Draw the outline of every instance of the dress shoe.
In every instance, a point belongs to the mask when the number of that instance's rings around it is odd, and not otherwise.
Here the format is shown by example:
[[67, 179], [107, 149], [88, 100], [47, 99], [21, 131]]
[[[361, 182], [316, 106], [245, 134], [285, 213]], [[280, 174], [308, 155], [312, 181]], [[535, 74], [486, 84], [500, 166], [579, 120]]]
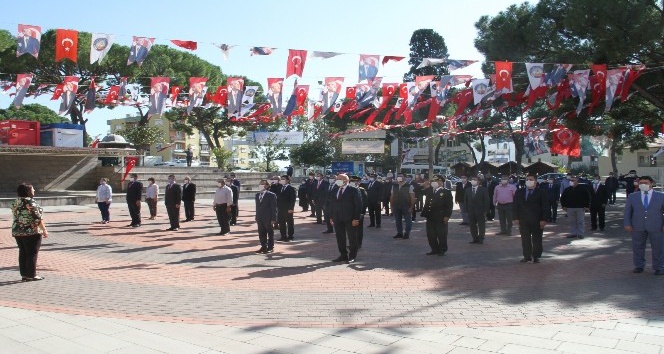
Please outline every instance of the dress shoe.
[[335, 232], [332, 230], [327, 230], [321, 233], [326, 234], [331, 234]]
[[569, 234], [571, 235], [566, 236], [566, 238], [577, 238], [577, 235], [573, 235]]
[[261, 248], [254, 252], [254, 253], [258, 254], [262, 254], [266, 253], [266, 251], [267, 249], [263, 247], [261, 247]]
[[438, 256], [444, 256], [446, 252], [440, 252], [439, 251]]
[[527, 258], [524, 258], [519, 261], [522, 263], [527, 263], [531, 261], [531, 260]]
[[322, 221], [317, 221], [316, 224], [322, 224]]
[[582, 235], [577, 235], [577, 239], [582, 239], [585, 237]]
[[166, 229], [166, 231], [172, 231], [175, 229], [171, 227], [171, 228]]
[[468, 242], [471, 244], [476, 244], [480, 242], [478, 241], [473, 240], [473, 241]]
[[40, 276], [37, 276], [33, 277], [27, 277], [22, 279], [22, 281], [37, 281], [44, 280], [44, 277]]
[[288, 240], [288, 238], [286, 237], [282, 237], [280, 238], [276, 241], [283, 242], [287, 242]]
[[463, 222], [458, 225], [470, 225], [468, 223], [464, 222]]
[[191, 221], [188, 219], [186, 219], [181, 222], [187, 222]]
[[331, 261], [336, 262], [341, 262], [348, 261], [348, 260], [347, 256], [339, 256], [339, 257]]
[[382, 225], [378, 224], [374, 227], [379, 228], [381, 228], [381, 226]]
[[272, 248], [268, 248], [265, 253], [273, 253], [274, 251], [274, 249]]
[[505, 235], [508, 233], [506, 232], [502, 231], [495, 234], [497, 236], [501, 235]]
[[126, 227], [134, 227], [134, 224], [128, 224], [130, 225], [126, 225]]
[[434, 255], [438, 254], [438, 252], [430, 251], [431, 252], [427, 252], [426, 255]]
[[540, 263], [539, 258], [535, 258], [534, 256], [533, 261], [533, 263]]
[[356, 259], [355, 258], [351, 258], [346, 262], [349, 264], [355, 263], [356, 261]]
[[173, 228], [172, 231], [179, 231], [179, 228]]
[[656, 270], [654, 273], [654, 275], [664, 275], [664, 270]]
[[403, 236], [403, 239], [409, 239], [409, 233], [405, 233]]
[[294, 238], [295, 237], [291, 236], [287, 238], [289, 239], [288, 240], [289, 242], [294, 240]]
[[375, 225], [373, 224], [371, 224], [366, 227], [370, 228], [375, 227]]
[[643, 273], [644, 271], [644, 269], [642, 268], [636, 267], [638, 268], [634, 268], [633, 271], [633, 273]]
[[591, 228], [591, 231], [595, 231], [598, 229], [596, 228]]
[[399, 233], [392, 238], [396, 239], [402, 239], [405, 237], [401, 234]]

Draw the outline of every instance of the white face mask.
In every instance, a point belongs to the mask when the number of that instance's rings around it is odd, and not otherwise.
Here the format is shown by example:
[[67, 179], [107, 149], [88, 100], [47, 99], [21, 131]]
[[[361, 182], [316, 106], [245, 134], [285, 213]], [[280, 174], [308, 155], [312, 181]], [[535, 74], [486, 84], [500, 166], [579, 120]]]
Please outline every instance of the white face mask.
[[526, 180], [525, 183], [526, 187], [531, 188], [535, 186], [535, 181], [530, 180]]
[[398, 177], [396, 178], [397, 182], [402, 182], [403, 181], [403, 177]]
[[335, 180], [335, 184], [340, 187], [343, 186], [344, 182], [343, 180]]
[[472, 186], [476, 186], [478, 185], [478, 181], [476, 180], [471, 180], [470, 182]]
[[334, 184], [336, 180], [337, 179], [330, 179], [327, 181], [331, 184]]
[[643, 183], [645, 184], [639, 184], [639, 188], [642, 192], [646, 192], [650, 190], [650, 186], [651, 185]]
[[375, 180], [372, 176], [371, 178], [370, 176], [369, 181], [374, 181]]
[[131, 182], [135, 182], [137, 180], [135, 178], [131, 177], [130, 180]]
[[287, 181], [285, 180], [281, 180], [278, 182], [282, 185], [286, 185], [287, 183]]
[[187, 184], [191, 181], [188, 180], [184, 180], [184, 183]]
[[463, 184], [464, 182], [464, 185], [467, 181], [467, 179], [466, 178], [462, 178], [461, 180]]
[[553, 184], [555, 182], [552, 180], [548, 180], [549, 185], [550, 184]]
[[350, 185], [357, 188], [358, 184], [357, 182], [351, 182]]
[[434, 190], [438, 188], [439, 186], [438, 182], [431, 182], [431, 186]]
[[596, 184], [599, 184], [600, 182], [600, 180], [594, 180], [595, 185]]

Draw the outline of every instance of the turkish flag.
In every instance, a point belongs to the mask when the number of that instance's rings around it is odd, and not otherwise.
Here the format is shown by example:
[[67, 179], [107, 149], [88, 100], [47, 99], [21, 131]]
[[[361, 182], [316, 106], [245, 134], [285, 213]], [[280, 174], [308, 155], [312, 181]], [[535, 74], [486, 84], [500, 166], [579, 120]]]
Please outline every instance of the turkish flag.
[[107, 105], [118, 101], [118, 97], [120, 89], [120, 87], [116, 85], [111, 87], [110, 88], [106, 96], [104, 103], [105, 104]]
[[399, 87], [399, 84], [393, 83], [384, 83], [382, 86], [382, 102], [380, 108], [381, 110], [387, 108], [387, 106], [392, 96], [395, 94]]
[[652, 136], [654, 133], [652, 126], [653, 125], [647, 124], [643, 124], [643, 134], [646, 136]]
[[596, 78], [596, 82], [597, 86], [593, 85], [592, 90], [593, 88], [593, 93], [596, 92], [601, 93], [599, 94], [604, 95], [606, 90], [607, 64], [592, 64], [591, 68], [595, 78]]
[[296, 102], [297, 106], [305, 105], [304, 104], [308, 95], [309, 87], [309, 85], [298, 85], [296, 89]]
[[465, 89], [457, 93], [450, 101], [458, 104], [457, 109], [453, 116], [459, 116], [468, 106], [473, 100], [473, 90], [469, 88], [470, 89]]
[[557, 154], [570, 156], [579, 157], [581, 152], [580, 143], [580, 135], [574, 131], [559, 124], [552, 132], [552, 143], [550, 151]]
[[512, 86], [512, 62], [499, 62], [495, 62], [496, 79], [495, 83], [496, 87], [496, 91], [501, 91], [504, 93], [508, 93], [513, 91]]
[[346, 98], [349, 99], [355, 99], [356, 91], [356, 87], [350, 87], [350, 86], [346, 88]]
[[303, 71], [305, 64], [307, 56], [307, 50], [299, 50], [289, 49], [289, 55], [287, 65], [287, 70], [286, 79], [293, 75], [298, 75], [296, 76], [302, 77]]
[[401, 83], [399, 86], [399, 97], [405, 100], [408, 98], [408, 88], [407, 83]]
[[125, 157], [125, 161], [126, 163], [125, 168], [125, 172], [121, 181], [121, 183], [125, 181], [127, 176], [129, 173], [138, 162], [139, 158], [137, 157]]
[[72, 30], [56, 29], [55, 58], [55, 62], [60, 61], [66, 58], [77, 63], [78, 31]]
[[625, 77], [621, 97], [621, 102], [626, 101], [629, 95], [629, 90], [634, 81], [643, 73], [643, 69], [646, 67], [642, 65], [640, 66], [634, 66], [628, 67], [628, 71]]
[[171, 89], [171, 100], [174, 105], [179, 94], [182, 88], [181, 86], [172, 86]]
[[57, 84], [54, 90], [53, 95], [51, 98], [51, 100], [56, 100], [60, 98], [63, 92], [63, 90], [64, 84]]
[[181, 47], [190, 50], [196, 50], [197, 48], [197, 42], [193, 41], [173, 40], [171, 40], [172, 43], [179, 47]]
[[218, 86], [216, 91], [214, 95], [214, 102], [223, 106], [226, 106], [227, 104], [228, 91], [226, 87], [224, 86]]

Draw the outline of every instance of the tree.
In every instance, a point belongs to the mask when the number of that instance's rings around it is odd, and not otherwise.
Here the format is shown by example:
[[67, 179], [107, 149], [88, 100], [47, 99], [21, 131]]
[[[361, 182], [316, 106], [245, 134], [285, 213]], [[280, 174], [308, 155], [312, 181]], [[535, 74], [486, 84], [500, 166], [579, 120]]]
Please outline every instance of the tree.
[[334, 159], [334, 150], [328, 142], [318, 139], [310, 142], [306, 142], [296, 147], [291, 148], [289, 153], [292, 164], [296, 165], [328, 167]]
[[12, 105], [7, 109], [0, 109], [0, 120], [20, 120], [39, 121], [42, 125], [46, 124], [61, 123], [71, 123], [68, 119], [58, 115], [52, 110], [47, 107], [40, 104], [28, 104], [21, 107], [20, 109]]
[[443, 65], [428, 66], [423, 68], [417, 69], [424, 58], [448, 58], [448, 51], [444, 39], [438, 33], [431, 29], [420, 29], [413, 32], [410, 42], [410, 55], [409, 64], [411, 67], [408, 73], [404, 74], [404, 82], [410, 81], [414, 81], [416, 76], [429, 75], [435, 75], [437, 80], [443, 75], [448, 74], [447, 67]]
[[222, 146], [218, 147], [217, 147], [210, 149], [216, 160], [218, 168], [221, 170], [223, 170], [227, 167], [227, 163], [228, 159], [232, 157], [232, 151], [229, 150]]
[[252, 158], [260, 158], [265, 164], [265, 172], [273, 171], [275, 167], [272, 162], [279, 160], [279, 161], [288, 160], [288, 157], [286, 153], [284, 140], [279, 138], [275, 135], [270, 135], [263, 143], [257, 144], [255, 149], [251, 151]]
[[133, 143], [139, 154], [149, 151], [150, 146], [157, 143], [161, 143], [165, 141], [165, 133], [158, 127], [143, 125], [132, 125], [126, 126], [121, 130], [116, 132], [116, 134], [123, 136], [127, 141]]

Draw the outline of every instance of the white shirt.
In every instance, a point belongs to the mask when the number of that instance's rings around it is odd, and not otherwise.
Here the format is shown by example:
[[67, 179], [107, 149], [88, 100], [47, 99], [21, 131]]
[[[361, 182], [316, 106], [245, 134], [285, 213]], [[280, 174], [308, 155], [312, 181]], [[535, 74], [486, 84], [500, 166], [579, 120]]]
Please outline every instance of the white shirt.
[[229, 206], [233, 205], [233, 193], [229, 186], [224, 185], [223, 187], [218, 187], [216, 191], [215, 190], [214, 201], [214, 205], [226, 204]]

